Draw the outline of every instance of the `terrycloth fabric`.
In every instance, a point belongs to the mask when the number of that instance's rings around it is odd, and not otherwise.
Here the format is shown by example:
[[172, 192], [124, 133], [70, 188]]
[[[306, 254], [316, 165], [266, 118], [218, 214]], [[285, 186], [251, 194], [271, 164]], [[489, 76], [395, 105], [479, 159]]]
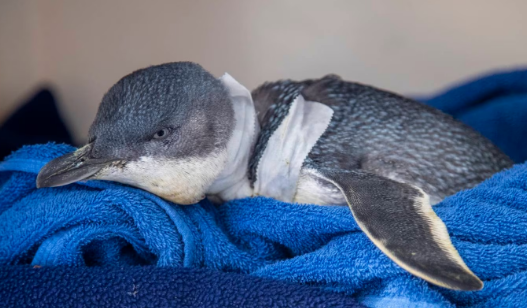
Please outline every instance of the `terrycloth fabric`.
[[[527, 163], [501, 173], [474, 189], [456, 194], [433, 208], [449, 228], [453, 242], [468, 265], [485, 283], [485, 288], [478, 292], [456, 292], [433, 286], [405, 272], [380, 252], [359, 229], [347, 207], [327, 207], [281, 203], [270, 199], [258, 198], [233, 201], [216, 208], [206, 201], [194, 206], [179, 206], [171, 204], [143, 191], [113, 183], [94, 181], [57, 188], [35, 189], [36, 172], [50, 159], [72, 150], [66, 146], [45, 145], [23, 148], [0, 165], [0, 209], [0, 265], [32, 264], [37, 265], [119, 265], [154, 264], [160, 266], [206, 268], [317, 286], [346, 294], [371, 307], [521, 307], [527, 300]], [[489, 101], [475, 100], [470, 105], [479, 104], [481, 108], [507, 106], [495, 94]], [[526, 144], [501, 148], [517, 159], [522, 159]], [[525, 129], [518, 120], [514, 125], [493, 125], [506, 133], [514, 133]], [[505, 86], [502, 97], [521, 97], [519, 89], [509, 96]], [[482, 88], [467, 86], [460, 87], [470, 92]], [[527, 107], [518, 103], [510, 112]], [[478, 109], [474, 107], [465, 114], [477, 114]], [[0, 276], [0, 285], [10, 282]], [[466, 117], [477, 120], [476, 116]]]
[[206, 202], [191, 206], [176, 206], [140, 190], [111, 183], [95, 181], [58, 188], [35, 190], [35, 174], [47, 160], [73, 149], [67, 146], [28, 146], [9, 158], [0, 168], [4, 183], [0, 192], [0, 200], [4, 200], [0, 209], [0, 265], [29, 264], [36, 265], [110, 265], [155, 264], [159, 266], [203, 267], [325, 287], [352, 295], [360, 302], [372, 307], [385, 307], [388, 303], [403, 306], [428, 304], [432, 307], [447, 307], [456, 304], [490, 307], [514, 306], [527, 300], [527, 165], [521, 165], [500, 174], [472, 190], [460, 193], [435, 207], [436, 213], [444, 220], [453, 236], [453, 242], [468, 265], [485, 283], [484, 291], [467, 293], [449, 291], [431, 285], [406, 273], [380, 252], [358, 228], [347, 207], [330, 207], [290, 204], [262, 198], [233, 201], [217, 208]]
[[214, 308], [237, 307], [265, 308], [274, 307], [303, 307], [322, 308], [361, 307], [352, 298], [330, 292], [326, 292], [314, 287], [296, 285], [244, 275], [224, 273], [207, 270], [196, 270], [179, 268], [133, 267], [118, 268], [114, 267], [83, 267], [79, 268], [65, 267], [51, 267], [33, 268], [25, 266], [0, 267], [0, 307], [123, 307], [177, 307], [182, 308], [199, 307]]

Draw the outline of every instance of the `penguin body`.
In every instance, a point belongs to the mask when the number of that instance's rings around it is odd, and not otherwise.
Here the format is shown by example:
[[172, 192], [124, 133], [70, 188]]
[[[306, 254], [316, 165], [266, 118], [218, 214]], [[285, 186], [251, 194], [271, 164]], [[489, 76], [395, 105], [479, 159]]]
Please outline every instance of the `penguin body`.
[[285, 201], [325, 205], [348, 205], [359, 226], [377, 247], [396, 263], [411, 273], [437, 285], [458, 290], [478, 290], [484, 286], [464, 263], [451, 242], [445, 225], [435, 214], [431, 205], [460, 190], [470, 188], [499, 171], [512, 165], [511, 160], [477, 132], [435, 109], [394, 94], [368, 86], [345, 81], [333, 74], [317, 80], [294, 81], [286, 80], [262, 85], [251, 93], [228, 74], [217, 79], [195, 63], [179, 62], [150, 67], [126, 76], [110, 89], [103, 99], [95, 120], [90, 129], [88, 144], [75, 152], [53, 160], [42, 169], [37, 178], [37, 187], [53, 187], [89, 179], [112, 180], [144, 189], [171, 201], [182, 204], [192, 204], [208, 196], [219, 201], [261, 195]]
[[307, 203], [319, 203], [335, 204], [335, 188], [309, 176], [307, 170], [312, 169], [362, 170], [397, 181], [411, 184], [420, 187], [429, 195], [433, 204], [461, 190], [471, 188], [499, 171], [512, 166], [512, 161], [493, 144], [469, 127], [436, 109], [395, 94], [357, 83], [347, 82], [334, 75], [330, 75], [321, 79], [296, 82], [289, 80], [265, 84], [253, 91], [252, 95], [262, 128], [251, 164], [251, 172], [254, 174], [258, 159], [270, 135], [285, 116], [289, 105], [300, 94], [307, 100], [319, 102], [332, 108], [334, 112], [329, 126], [313, 148], [304, 163], [303, 172], [295, 201]]

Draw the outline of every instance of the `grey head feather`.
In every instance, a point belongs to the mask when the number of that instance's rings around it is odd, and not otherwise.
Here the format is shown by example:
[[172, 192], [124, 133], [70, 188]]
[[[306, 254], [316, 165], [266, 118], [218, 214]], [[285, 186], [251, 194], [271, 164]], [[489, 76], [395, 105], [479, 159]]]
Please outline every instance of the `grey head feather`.
[[204, 198], [207, 189], [225, 166], [227, 159], [227, 145], [235, 126], [234, 111], [229, 94], [222, 82], [196, 64], [188, 62], [178, 62], [153, 66], [133, 72], [117, 82], [102, 99], [98, 112], [89, 132], [89, 143], [78, 150], [51, 161], [41, 170], [37, 179], [37, 187], [54, 187], [88, 179], [110, 180], [138, 187], [151, 192], [167, 200], [182, 204], [192, 204]]
[[[189, 62], [178, 62], [153, 66], [138, 70], [124, 77], [111, 87], [102, 100], [96, 117], [89, 131], [89, 139], [93, 144], [92, 157], [113, 157], [130, 160], [143, 156], [167, 157], [174, 158], [197, 157], [209, 154], [219, 148], [225, 147], [234, 125], [234, 112], [225, 88], [220, 81], [197, 64]], [[161, 140], [152, 139], [156, 131], [168, 129], [170, 133]]]

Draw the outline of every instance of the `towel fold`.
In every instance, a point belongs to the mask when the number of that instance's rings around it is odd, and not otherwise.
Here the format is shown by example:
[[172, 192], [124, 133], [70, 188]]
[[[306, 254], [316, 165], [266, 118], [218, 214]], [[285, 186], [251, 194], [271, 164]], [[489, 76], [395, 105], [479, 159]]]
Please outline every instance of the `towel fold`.
[[[431, 285], [407, 273], [382, 254], [359, 229], [347, 207], [288, 204], [265, 198], [252, 198], [232, 201], [217, 207], [206, 201], [190, 206], [174, 205], [142, 190], [110, 182], [92, 181], [55, 188], [35, 189], [36, 174], [47, 161], [73, 150], [70, 146], [49, 144], [24, 147], [6, 159], [0, 167], [0, 266], [26, 265], [53, 266], [65, 265], [78, 267], [70, 269], [73, 276], [86, 271], [85, 266], [125, 267], [131, 272], [155, 265], [159, 267], [205, 268], [225, 272], [239, 273], [317, 287], [342, 293], [369, 307], [520, 307], [527, 301], [527, 164], [520, 164], [497, 175], [473, 189], [459, 192], [433, 208], [447, 226], [453, 242], [468, 265], [485, 283], [484, 290], [476, 292], [455, 292]], [[512, 146], [507, 143], [521, 137], [518, 130], [527, 127], [519, 121], [494, 122], [494, 115], [485, 113], [487, 118], [477, 117], [480, 111], [494, 112], [494, 108], [507, 107], [510, 112], [527, 109], [527, 94], [515, 88], [511, 93], [495, 91], [491, 98], [463, 92], [483, 91], [485, 87], [464, 85], [428, 102], [452, 113], [485, 133], [485, 123], [504, 133], [513, 133], [512, 137], [500, 138], [498, 144], [518, 161], [525, 159], [527, 143]], [[465, 102], [465, 108], [458, 110], [448, 104], [450, 97]], [[0, 276], [0, 286], [14, 279], [12, 270]], [[514, 72], [509, 75], [520, 79], [527, 85], [527, 72]], [[523, 102], [513, 109], [510, 102]], [[46, 279], [54, 279], [50, 268]]]

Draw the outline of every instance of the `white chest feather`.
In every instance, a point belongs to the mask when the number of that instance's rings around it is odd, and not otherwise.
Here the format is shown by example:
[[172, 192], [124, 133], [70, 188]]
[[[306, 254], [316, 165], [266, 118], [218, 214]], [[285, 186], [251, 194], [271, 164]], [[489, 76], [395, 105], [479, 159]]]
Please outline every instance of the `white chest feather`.
[[312, 175], [313, 174], [303, 169], [301, 172], [296, 190], [296, 193], [294, 198], [294, 202], [307, 204], [330, 205], [335, 205], [346, 204], [346, 200], [340, 190], [336, 187], [332, 185], [328, 185], [323, 183]]
[[222, 151], [213, 155], [204, 157], [174, 160], [153, 159], [148, 157], [142, 157], [138, 160], [127, 163], [124, 167], [111, 167], [103, 169], [97, 174], [95, 178], [114, 181], [138, 187], [153, 193], [163, 198], [179, 204], [193, 204], [204, 198], [206, 190], [218, 175], [219, 171], [225, 163], [226, 157], [226, 152]]

